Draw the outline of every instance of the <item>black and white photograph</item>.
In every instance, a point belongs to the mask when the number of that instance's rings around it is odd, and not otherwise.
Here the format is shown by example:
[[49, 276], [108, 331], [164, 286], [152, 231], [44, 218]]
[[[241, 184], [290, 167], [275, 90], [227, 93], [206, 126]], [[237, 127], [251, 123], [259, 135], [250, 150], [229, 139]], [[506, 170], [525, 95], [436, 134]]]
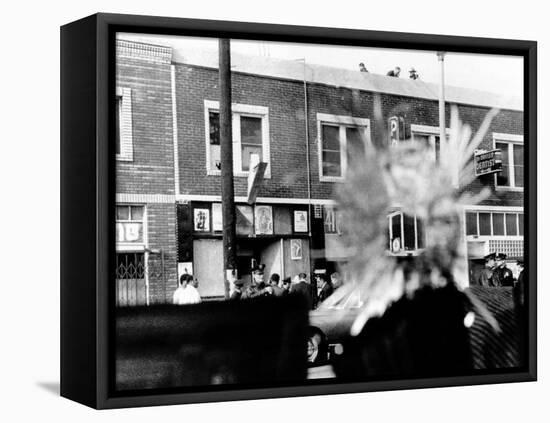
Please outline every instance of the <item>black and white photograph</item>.
[[114, 332], [114, 393], [288, 386], [496, 374], [527, 368], [527, 296], [531, 283], [525, 257], [525, 174], [524, 58], [520, 56], [199, 37], [122, 32], [116, 33], [116, 135], [116, 256]]

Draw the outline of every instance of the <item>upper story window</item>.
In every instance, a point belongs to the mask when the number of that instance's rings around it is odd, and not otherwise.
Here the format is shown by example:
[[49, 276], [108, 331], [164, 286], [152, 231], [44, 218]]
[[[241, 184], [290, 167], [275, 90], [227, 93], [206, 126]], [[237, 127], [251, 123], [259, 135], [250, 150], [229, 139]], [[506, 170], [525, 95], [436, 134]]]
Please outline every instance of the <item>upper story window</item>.
[[[257, 155], [260, 161], [268, 163], [264, 176], [270, 178], [270, 159], [269, 122], [269, 111], [268, 107], [232, 104], [232, 127], [234, 172], [235, 176], [248, 176], [252, 156]], [[219, 175], [221, 170], [219, 102], [205, 100], [205, 111], [207, 158], [207, 174], [212, 175]]]
[[388, 214], [388, 248], [391, 253], [396, 255], [403, 254], [416, 254], [425, 247], [425, 236], [423, 222], [415, 216], [407, 215], [400, 211], [396, 211]]
[[132, 121], [132, 108], [131, 89], [127, 88], [117, 87], [116, 94], [115, 115], [116, 113], [116, 130], [115, 141], [116, 159], [123, 161], [133, 161], [133, 144]]
[[523, 136], [519, 135], [493, 133], [493, 137], [494, 147], [501, 150], [502, 154], [502, 171], [495, 174], [495, 182], [497, 189], [523, 190], [524, 182], [524, 155]]
[[365, 146], [370, 140], [370, 121], [367, 119], [317, 113], [319, 148], [319, 173], [321, 181], [336, 182], [344, 180], [348, 169], [352, 167], [356, 161], [360, 161], [364, 154], [365, 150]]
[[[440, 134], [440, 130], [438, 127], [422, 125], [411, 124], [411, 137], [414, 141], [424, 145], [429, 149], [430, 155], [435, 162], [439, 162], [440, 158], [441, 151]], [[446, 132], [447, 139], [448, 138], [451, 130], [447, 127]]]

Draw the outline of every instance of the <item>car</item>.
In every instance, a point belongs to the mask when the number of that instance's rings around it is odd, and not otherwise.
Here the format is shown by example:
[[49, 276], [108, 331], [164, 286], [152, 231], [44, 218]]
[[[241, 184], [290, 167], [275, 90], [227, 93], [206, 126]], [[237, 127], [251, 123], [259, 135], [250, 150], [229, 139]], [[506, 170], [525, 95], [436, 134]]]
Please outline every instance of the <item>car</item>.
[[[313, 349], [317, 348], [320, 351], [309, 351], [312, 356], [316, 357], [316, 361], [327, 361], [333, 353], [338, 354], [342, 347], [342, 343], [345, 338], [350, 336], [350, 330], [352, 325], [362, 308], [364, 303], [355, 292], [351, 291], [337, 300], [334, 295], [321, 304], [317, 309], [310, 311], [309, 316], [309, 324], [310, 330], [308, 347]], [[321, 341], [317, 341], [320, 337]]]

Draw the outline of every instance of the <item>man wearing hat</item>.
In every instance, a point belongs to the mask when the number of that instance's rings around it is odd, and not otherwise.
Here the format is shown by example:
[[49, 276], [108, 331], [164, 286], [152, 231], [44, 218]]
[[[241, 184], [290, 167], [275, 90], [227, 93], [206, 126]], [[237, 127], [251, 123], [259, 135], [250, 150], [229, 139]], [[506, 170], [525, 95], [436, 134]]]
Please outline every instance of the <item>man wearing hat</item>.
[[264, 289], [265, 289], [264, 276], [264, 265], [259, 265], [252, 268], [251, 274], [252, 273], [251, 283], [246, 288], [242, 294], [242, 299], [254, 298], [265, 294]]
[[493, 281], [493, 273], [495, 265], [495, 258], [496, 254], [494, 252], [484, 256], [485, 266], [479, 273], [477, 277], [477, 284], [481, 286], [489, 287], [490, 286], [494, 286]]
[[512, 272], [506, 265], [506, 254], [502, 253], [496, 254], [496, 264], [495, 269], [493, 273], [493, 281], [495, 286], [512, 287], [514, 286], [514, 280]]
[[419, 76], [415, 68], [411, 67], [411, 69], [409, 71], [409, 78], [413, 80], [415, 80], [419, 78]]

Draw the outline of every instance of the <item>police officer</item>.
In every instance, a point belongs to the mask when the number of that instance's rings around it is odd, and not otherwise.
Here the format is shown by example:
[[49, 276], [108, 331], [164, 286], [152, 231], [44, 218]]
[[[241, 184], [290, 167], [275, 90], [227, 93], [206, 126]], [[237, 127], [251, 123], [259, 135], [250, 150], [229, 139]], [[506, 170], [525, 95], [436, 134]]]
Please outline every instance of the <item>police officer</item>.
[[477, 276], [477, 284], [481, 286], [489, 287], [490, 286], [494, 286], [493, 281], [493, 273], [495, 266], [495, 259], [496, 255], [494, 252], [484, 256], [485, 266], [483, 269], [481, 269]]
[[514, 287], [514, 280], [512, 272], [506, 265], [506, 254], [502, 253], [496, 254], [496, 265], [495, 269], [493, 273], [493, 280], [496, 286], [510, 287]]
[[252, 277], [250, 285], [248, 285], [242, 294], [241, 299], [246, 299], [258, 297], [266, 294], [265, 290], [266, 286], [264, 280], [264, 265], [260, 265], [252, 268]]

